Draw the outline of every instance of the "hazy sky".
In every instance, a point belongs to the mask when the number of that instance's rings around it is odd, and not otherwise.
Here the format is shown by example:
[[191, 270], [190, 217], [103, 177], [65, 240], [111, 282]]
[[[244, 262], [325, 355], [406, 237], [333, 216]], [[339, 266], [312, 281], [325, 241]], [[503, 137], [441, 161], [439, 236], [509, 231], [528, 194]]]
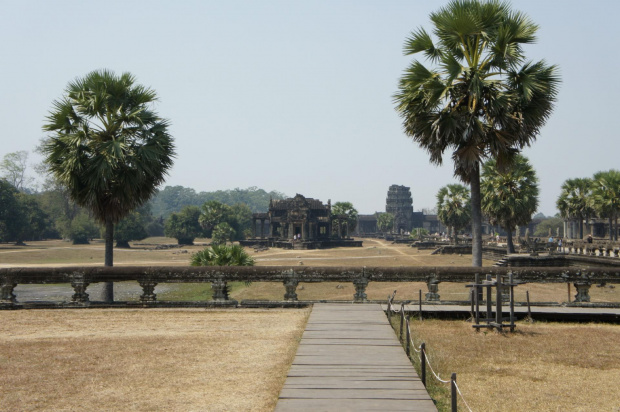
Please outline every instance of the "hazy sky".
[[[18, 150], [33, 151], [42, 135], [41, 127], [54, 99], [60, 99], [68, 82], [98, 68], [132, 72], [140, 83], [156, 89], [160, 99], [155, 111], [172, 122], [178, 156], [166, 184], [187, 186], [202, 191], [255, 186], [292, 195], [299, 193], [326, 201], [351, 201], [362, 214], [384, 210], [387, 190], [391, 184], [410, 185], [415, 210], [434, 206], [437, 189], [455, 181], [449, 152], [443, 167], [430, 166], [427, 154], [405, 136], [392, 100], [399, 77], [411, 59], [402, 55], [402, 44], [410, 32], [420, 26], [430, 29], [428, 14], [447, 2], [423, 0], [395, 1], [104, 1], [0, 1], [0, 79], [1, 155]], [[600, 170], [619, 169], [620, 145], [617, 131], [620, 88], [618, 81], [620, 26], [617, 22], [620, 1], [515, 0], [512, 7], [528, 14], [540, 27], [537, 44], [525, 48], [528, 58], [560, 65], [562, 82], [556, 109], [535, 144], [525, 152], [538, 172], [541, 189], [540, 212], [554, 214], [561, 183], [567, 178], [588, 177]]]

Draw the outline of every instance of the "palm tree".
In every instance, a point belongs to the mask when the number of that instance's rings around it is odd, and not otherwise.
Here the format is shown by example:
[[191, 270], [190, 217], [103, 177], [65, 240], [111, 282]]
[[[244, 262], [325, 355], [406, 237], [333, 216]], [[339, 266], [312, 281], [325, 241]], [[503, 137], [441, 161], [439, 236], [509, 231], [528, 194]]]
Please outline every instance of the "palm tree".
[[437, 194], [437, 215], [439, 220], [446, 226], [452, 229], [452, 235], [456, 244], [457, 231], [466, 226], [471, 222], [471, 215], [470, 192], [468, 188], [459, 184], [450, 184], [440, 188]]
[[588, 178], [577, 178], [573, 179], [568, 179], [561, 185], [561, 192], [556, 202], [556, 206], [560, 212], [561, 217], [565, 219], [577, 219], [579, 223], [579, 239], [583, 239], [583, 219], [588, 220], [590, 216], [594, 213], [592, 193], [592, 180]]
[[394, 215], [390, 213], [385, 212], [383, 213], [378, 213], [376, 214], [377, 220], [377, 224], [378, 228], [382, 233], [386, 233], [390, 231], [393, 227], [394, 223]]
[[[89, 209], [95, 219], [105, 226], [105, 266], [113, 266], [113, 235], [114, 225], [136, 208], [142, 205], [153, 195], [172, 165], [174, 154], [173, 140], [168, 131], [168, 122], [157, 115], [150, 107], [157, 100], [155, 91], [135, 83], [135, 78], [128, 72], [118, 76], [106, 69], [92, 72], [69, 83], [61, 100], [55, 101], [43, 129], [50, 134], [43, 146], [43, 150], [49, 170], [58, 181], [67, 187], [71, 198], [79, 205]], [[109, 283], [105, 287], [104, 300], [113, 301], [113, 286]]]
[[507, 233], [507, 253], [515, 253], [512, 237], [512, 233], [517, 226], [526, 225], [532, 220], [532, 216], [537, 209], [539, 191], [536, 173], [526, 157], [517, 154], [510, 169], [503, 171], [498, 169], [495, 160], [489, 160], [483, 165], [481, 179], [481, 201], [482, 211], [490, 220], [493, 225], [499, 224]]
[[[592, 189], [592, 193], [595, 207], [601, 215], [606, 215], [609, 220], [609, 232], [610, 240], [618, 240], [618, 215], [620, 212], [620, 171], [612, 169], [608, 171], [596, 173], [593, 178]], [[615, 221], [615, 229], [614, 231], [612, 223]]]
[[354, 231], [357, 224], [358, 211], [356, 210], [351, 202], [336, 202], [332, 207], [331, 211], [332, 217], [332, 226], [335, 231], [339, 224], [341, 228], [346, 224], [346, 237], [350, 237], [348, 235]]
[[422, 28], [415, 30], [405, 42], [404, 51], [406, 55], [421, 53], [436, 67], [428, 69], [420, 61], [414, 61], [401, 77], [395, 101], [403, 122], [404, 132], [429, 153], [431, 163], [442, 165], [444, 152], [449, 148], [452, 152], [455, 174], [462, 182], [471, 184], [473, 251], [472, 266], [482, 266], [480, 183], [480, 164], [487, 158], [495, 159], [499, 168], [505, 170], [516, 153], [533, 142], [551, 113], [556, 96], [559, 79], [556, 66], [550, 66], [543, 62], [526, 62], [522, 46], [534, 42], [538, 27], [524, 14], [511, 10], [509, 3], [494, 1], [483, 2], [479, 0], [454, 0], [430, 16], [434, 29], [435, 40]]

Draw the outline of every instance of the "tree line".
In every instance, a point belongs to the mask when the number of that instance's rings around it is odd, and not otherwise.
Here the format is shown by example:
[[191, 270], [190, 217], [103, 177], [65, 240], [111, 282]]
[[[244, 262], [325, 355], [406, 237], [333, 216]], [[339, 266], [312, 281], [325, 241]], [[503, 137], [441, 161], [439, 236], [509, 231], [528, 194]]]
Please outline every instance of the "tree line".
[[[526, 157], [519, 154], [515, 156], [509, 167], [501, 167], [494, 159], [490, 159], [483, 163], [480, 179], [481, 211], [491, 224], [501, 226], [507, 233], [507, 247], [508, 253], [514, 253], [515, 249], [513, 243], [512, 234], [517, 226], [525, 225], [529, 223], [538, 206], [538, 197], [539, 193], [538, 180], [535, 171]], [[452, 236], [455, 240], [457, 232], [472, 223], [471, 204], [471, 192], [466, 186], [459, 184], [451, 184], [441, 188], [437, 195], [437, 202], [438, 218], [446, 227], [451, 228]]]
[[595, 217], [608, 220], [609, 240], [618, 240], [618, 217], [620, 213], [620, 171], [613, 169], [607, 171], [600, 171], [594, 174], [592, 178], [578, 178], [568, 179], [562, 184], [561, 191], [556, 204], [562, 218], [569, 220], [577, 220], [579, 227], [579, 238], [584, 239], [584, 223]]

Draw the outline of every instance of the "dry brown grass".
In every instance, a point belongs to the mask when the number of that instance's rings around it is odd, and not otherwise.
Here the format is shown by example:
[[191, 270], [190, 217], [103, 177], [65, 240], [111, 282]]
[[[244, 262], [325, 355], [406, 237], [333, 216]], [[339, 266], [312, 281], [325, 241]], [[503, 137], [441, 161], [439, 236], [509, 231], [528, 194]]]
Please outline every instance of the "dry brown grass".
[[[104, 261], [104, 245], [102, 241], [96, 240], [88, 245], [76, 245], [60, 240], [51, 240], [36, 242], [28, 242], [27, 246], [16, 246], [9, 244], [0, 244], [0, 267], [44, 265], [48, 266], [85, 265], [102, 266]], [[175, 239], [161, 237], [159, 238], [151, 238], [138, 242], [130, 242], [132, 249], [114, 249], [114, 261], [115, 265], [133, 266], [138, 265], [156, 265], [163, 266], [188, 265], [190, 254], [203, 249], [209, 239], [196, 239], [195, 246], [185, 246], [178, 248], [155, 250], [155, 246], [159, 244], [177, 244]], [[182, 253], [185, 249], [186, 253]]]
[[472, 409], [479, 411], [613, 411], [620, 407], [620, 325], [539, 323], [529, 324], [519, 322], [516, 333], [474, 332], [470, 323], [459, 321], [426, 320], [421, 322], [412, 319], [411, 325], [416, 345], [425, 340], [432, 364], [444, 379], [449, 378], [451, 372], [456, 372], [458, 385]]
[[120, 410], [153, 411], [157, 410], [262, 411], [273, 410], [305, 325], [309, 310], [196, 310], [189, 309], [94, 310], [69, 310], [3, 311], [0, 327], [0, 409], [7, 411], [40, 410]]

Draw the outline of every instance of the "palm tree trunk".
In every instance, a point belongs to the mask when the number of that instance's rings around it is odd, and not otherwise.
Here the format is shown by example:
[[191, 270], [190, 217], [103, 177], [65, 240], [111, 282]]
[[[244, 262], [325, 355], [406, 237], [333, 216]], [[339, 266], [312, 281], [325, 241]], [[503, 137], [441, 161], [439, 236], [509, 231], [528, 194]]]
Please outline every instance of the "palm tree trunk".
[[609, 219], [609, 237], [610, 241], [612, 241], [614, 240], [613, 233], [613, 218], [611, 213], [610, 212]]
[[616, 211], [614, 212], [615, 218], [615, 224], [614, 237], [615, 241], [618, 241], [618, 212]]
[[508, 228], [507, 231], [507, 253], [510, 254], [515, 253], [515, 251], [513, 241], [513, 230], [512, 228]]
[[583, 238], [583, 217], [580, 216], [579, 219], [579, 239], [582, 240]]
[[[105, 224], [105, 266], [113, 266], [113, 239], [114, 225], [112, 220], [108, 218]], [[103, 301], [109, 303], [114, 301], [113, 292], [113, 282], [103, 282], [102, 299]]]
[[479, 163], [475, 168], [471, 175], [471, 196], [472, 218], [472, 267], [482, 267], [482, 247], [481, 224], [482, 219], [481, 206], [480, 183], [480, 176]]

